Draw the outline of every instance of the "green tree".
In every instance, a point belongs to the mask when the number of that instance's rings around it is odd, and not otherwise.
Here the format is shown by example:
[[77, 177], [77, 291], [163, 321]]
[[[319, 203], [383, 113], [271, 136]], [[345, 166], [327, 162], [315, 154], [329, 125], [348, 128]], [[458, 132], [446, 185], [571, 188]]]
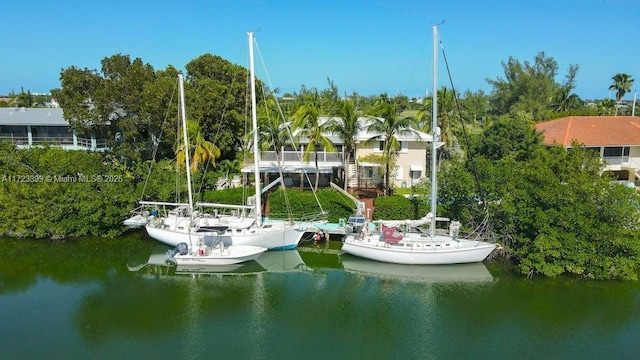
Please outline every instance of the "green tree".
[[490, 125], [484, 132], [474, 137], [471, 143], [471, 153], [475, 156], [481, 156], [492, 161], [500, 160], [506, 157], [511, 157], [518, 161], [524, 161], [530, 158], [532, 148], [542, 143], [542, 136], [532, 128], [533, 120], [530, 113], [521, 112], [511, 115], [506, 115], [501, 117]]
[[[502, 115], [511, 112], [523, 111], [532, 113], [535, 121], [545, 120], [550, 117], [562, 86], [555, 81], [558, 69], [558, 64], [552, 57], [548, 57], [543, 51], [536, 55], [533, 63], [526, 61], [522, 64], [511, 56], [506, 63], [502, 63], [505, 77], [494, 80], [490, 79], [485, 80], [493, 87], [491, 98], [492, 111], [496, 115]], [[570, 65], [568, 79], [573, 79], [578, 66]], [[566, 84], [571, 85], [571, 81]]]
[[16, 100], [16, 106], [21, 107], [31, 107], [35, 104], [34, 103], [33, 97], [30, 91], [25, 92], [23, 89], [20, 94], [17, 95]]
[[618, 73], [612, 77], [613, 84], [609, 86], [609, 90], [616, 90], [616, 101], [621, 101], [626, 93], [631, 91], [634, 81], [630, 75], [625, 73]]
[[[461, 122], [460, 115], [457, 110], [455, 101], [456, 101], [454, 92], [446, 87], [442, 87], [437, 93], [438, 117], [438, 126], [440, 129], [440, 139], [444, 144], [444, 149], [441, 149], [446, 157], [450, 157], [454, 150], [455, 144], [457, 139], [457, 135], [461, 132]], [[431, 113], [433, 98], [425, 98], [426, 108], [417, 115], [424, 120], [419, 124], [419, 130], [425, 132], [430, 133], [432, 124], [432, 111]]]
[[[243, 138], [246, 133], [244, 125], [247, 120], [246, 111], [248, 100], [248, 72], [246, 68], [232, 63], [219, 56], [208, 54], [204, 54], [189, 62], [185, 67], [187, 71], [185, 90], [187, 97], [187, 107], [189, 116], [198, 119], [205, 137], [220, 149], [222, 159], [234, 159], [238, 148], [243, 147]], [[256, 86], [257, 90], [263, 88], [262, 82], [257, 79]]]
[[[640, 196], [636, 191], [613, 182], [606, 176], [601, 175], [602, 165], [596, 156], [575, 142], [568, 150], [561, 146], [545, 146], [539, 140], [541, 135], [534, 132], [529, 114], [523, 114], [518, 118], [500, 118], [473, 140], [477, 150], [476, 165], [486, 198], [486, 204], [494, 231], [499, 235], [507, 253], [522, 274], [530, 276], [539, 275], [551, 277], [563, 274], [569, 274], [595, 279], [636, 279], [636, 270], [640, 264], [640, 238], [638, 234]], [[440, 183], [440, 205], [449, 217], [476, 222], [482, 215], [477, 200], [479, 196], [470, 185], [472, 179], [469, 162], [455, 160], [441, 166], [444, 178]]]
[[469, 121], [474, 124], [478, 121], [482, 120], [486, 120], [489, 112], [490, 107], [489, 96], [484, 93], [484, 91], [480, 90], [473, 92], [468, 90], [464, 93], [464, 97], [461, 103], [462, 109], [464, 113], [463, 117]]
[[[187, 129], [190, 146], [189, 152], [191, 156], [190, 164], [191, 172], [194, 173], [197, 169], [199, 165], [210, 161], [214, 163], [216, 158], [220, 157], [220, 151], [216, 146], [216, 145], [206, 140], [204, 137], [198, 122], [194, 120], [187, 120]], [[181, 141], [176, 152], [177, 165], [185, 165], [186, 155], [185, 150], [182, 142]]]
[[340, 119], [334, 123], [332, 131], [335, 134], [342, 140], [343, 147], [343, 151], [345, 155], [345, 162], [344, 181], [343, 185], [345, 190], [347, 190], [348, 186], [349, 167], [351, 162], [351, 157], [355, 150], [356, 144], [357, 136], [361, 129], [361, 126], [358, 120], [360, 116], [360, 112], [356, 108], [355, 103], [351, 100], [344, 99], [339, 102], [335, 114]]
[[576, 86], [576, 80], [575, 78], [579, 69], [579, 65], [570, 65], [568, 73], [565, 77], [565, 81], [558, 90], [555, 101], [555, 111], [560, 112], [564, 112], [573, 109], [579, 108], [583, 105], [581, 100], [576, 94], [572, 93]]
[[319, 177], [318, 150], [335, 151], [335, 147], [331, 141], [325, 134], [328, 134], [333, 127], [334, 120], [330, 118], [323, 122], [320, 117], [321, 106], [319, 92], [315, 89], [304, 91], [301, 95], [304, 102], [297, 109], [293, 116], [294, 121], [293, 125], [293, 129], [298, 131], [296, 138], [299, 141], [305, 138], [306, 142], [306, 146], [303, 155], [303, 160], [308, 161], [313, 153], [316, 171], [314, 190], [318, 188]]
[[[130, 159], [136, 160], [147, 154], [151, 138], [150, 124], [164, 119], [164, 112], [159, 114], [151, 114], [144, 111], [146, 105], [141, 99], [150, 97], [144, 97], [145, 87], [156, 80], [156, 75], [151, 65], [145, 64], [138, 58], [131, 60], [128, 55], [117, 54], [102, 60], [100, 71], [72, 67], [62, 70], [60, 77], [62, 88], [52, 90], [52, 95], [58, 100], [71, 127], [82, 133], [94, 132], [103, 134], [107, 140], [107, 145], [116, 153]], [[160, 127], [153, 125], [154, 129]]]
[[284, 178], [282, 171], [282, 160], [283, 162], [282, 152], [286, 145], [290, 144], [291, 135], [288, 123], [285, 122], [284, 116], [275, 97], [270, 97], [262, 101], [258, 111], [258, 125], [261, 137], [260, 145], [264, 151], [272, 150], [276, 157], [276, 162], [280, 177]]
[[635, 279], [640, 251], [638, 235], [638, 194], [633, 190], [612, 182], [606, 177], [600, 177], [601, 163], [593, 154], [583, 151], [577, 143], [572, 148], [566, 149], [557, 145], [548, 149], [541, 146], [531, 148], [533, 155], [528, 161], [516, 162], [512, 157], [497, 161], [492, 172], [496, 183], [494, 197], [501, 201], [488, 203], [496, 229], [508, 239], [505, 244], [515, 259], [517, 267], [522, 274], [553, 276], [567, 273], [596, 279]]
[[366, 129], [370, 132], [376, 134], [373, 138], [369, 139], [368, 142], [376, 140], [383, 142], [383, 155], [385, 159], [385, 194], [389, 196], [391, 177], [390, 164], [397, 155], [401, 145], [396, 137], [413, 133], [411, 126], [415, 120], [409, 117], [402, 117], [401, 114], [404, 109], [403, 104], [395, 102], [385, 95], [379, 97], [373, 110], [374, 117], [370, 119]]

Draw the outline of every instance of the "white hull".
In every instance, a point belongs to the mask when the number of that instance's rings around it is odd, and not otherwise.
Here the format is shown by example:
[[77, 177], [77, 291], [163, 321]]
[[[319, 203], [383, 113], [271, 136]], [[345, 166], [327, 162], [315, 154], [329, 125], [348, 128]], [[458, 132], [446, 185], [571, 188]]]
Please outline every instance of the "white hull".
[[[293, 225], [278, 224], [270, 226], [267, 222], [261, 228], [251, 227], [244, 229], [229, 229], [220, 237], [226, 244], [236, 246], [257, 246], [269, 249], [292, 249], [296, 248], [302, 237], [305, 232], [304, 227], [300, 227]], [[200, 239], [205, 236], [217, 236], [217, 232], [197, 232], [193, 229], [185, 226], [180, 230], [178, 226], [173, 229], [155, 225], [156, 224], [150, 223], [146, 225], [146, 229], [149, 236], [159, 241], [171, 246], [175, 246], [179, 243], [195, 244]]]
[[204, 265], [227, 265], [236, 264], [257, 259], [263, 252], [267, 251], [265, 247], [249, 246], [235, 246], [211, 248], [204, 246], [195, 246], [190, 248], [189, 253], [185, 255], [176, 254], [172, 259], [179, 266]]
[[345, 238], [342, 249], [346, 253], [368, 259], [389, 263], [415, 265], [432, 265], [457, 264], [481, 262], [496, 248], [495, 244], [462, 239], [454, 239], [444, 236], [437, 236], [434, 241], [429, 238], [413, 240], [406, 238], [396, 244], [390, 244], [380, 241], [379, 236], [367, 236], [363, 237], [350, 235]]

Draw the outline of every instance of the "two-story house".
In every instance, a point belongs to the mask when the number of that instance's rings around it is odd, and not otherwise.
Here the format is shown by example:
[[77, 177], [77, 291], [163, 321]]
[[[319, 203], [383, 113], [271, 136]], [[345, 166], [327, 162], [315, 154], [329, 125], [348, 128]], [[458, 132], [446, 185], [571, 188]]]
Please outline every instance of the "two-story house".
[[[316, 170], [319, 175], [319, 186], [326, 186], [335, 178], [342, 178], [345, 170], [346, 156], [342, 141], [339, 137], [333, 134], [326, 134], [335, 147], [335, 151], [328, 151], [321, 149], [317, 150], [318, 164], [316, 169], [315, 155], [311, 154], [308, 160], [303, 160], [303, 154], [309, 142], [302, 137], [295, 147], [290, 144], [280, 150], [280, 163], [286, 186], [302, 186], [307, 187], [314, 183]], [[372, 154], [381, 155], [384, 147], [384, 141], [377, 134], [367, 131], [368, 118], [363, 117], [359, 119], [361, 131], [357, 134], [355, 151], [350, 156], [350, 163], [348, 167], [348, 188], [374, 188], [379, 186], [384, 182], [380, 164], [358, 160]], [[427, 152], [432, 136], [414, 129], [410, 135], [396, 136], [401, 148], [396, 159], [396, 169], [392, 177], [394, 187], [409, 187], [425, 177], [425, 172], [427, 168]], [[277, 178], [279, 174], [275, 151], [263, 151], [260, 156], [260, 171], [266, 183]], [[253, 164], [242, 168], [243, 173], [253, 173]], [[327, 121], [327, 117], [320, 120]]]
[[84, 150], [103, 151], [107, 150], [106, 140], [97, 138], [94, 133], [88, 138], [78, 137], [75, 130], [70, 129], [68, 121], [64, 119], [62, 109], [58, 107], [52, 107], [50, 108], [0, 108], [0, 140], [10, 141], [15, 144], [18, 148], [24, 148], [46, 144], [58, 146], [64, 149], [73, 150]]
[[632, 116], [571, 116], [536, 124], [536, 129], [544, 135], [544, 143], [548, 145], [557, 144], [567, 147], [571, 146], [574, 140], [582, 144], [585, 148], [597, 152], [605, 165], [605, 171], [610, 171], [621, 181], [626, 181], [638, 185], [640, 177], [640, 117]]

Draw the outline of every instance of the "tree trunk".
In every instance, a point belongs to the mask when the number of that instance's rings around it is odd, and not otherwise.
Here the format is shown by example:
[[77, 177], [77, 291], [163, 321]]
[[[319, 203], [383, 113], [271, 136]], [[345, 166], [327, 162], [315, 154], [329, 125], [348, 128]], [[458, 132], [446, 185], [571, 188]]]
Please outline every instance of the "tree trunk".
[[315, 163], [316, 169], [315, 184], [314, 191], [316, 191], [318, 190], [319, 176], [318, 155], [317, 150], [315, 152]]
[[348, 191], [348, 183], [349, 171], [350, 157], [350, 153], [348, 152], [346, 153], [345, 162], [345, 169], [344, 180], [343, 189], [346, 191]]

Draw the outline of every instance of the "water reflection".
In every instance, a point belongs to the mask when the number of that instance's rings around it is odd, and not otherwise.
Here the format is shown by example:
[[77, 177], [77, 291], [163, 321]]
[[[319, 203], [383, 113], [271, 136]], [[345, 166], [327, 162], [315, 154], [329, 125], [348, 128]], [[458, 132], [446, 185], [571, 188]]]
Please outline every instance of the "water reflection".
[[163, 274], [168, 276], [175, 275], [246, 275], [255, 274], [263, 272], [273, 272], [277, 273], [299, 271], [313, 271], [305, 263], [298, 250], [267, 251], [254, 261], [228, 265], [202, 265], [198, 264], [190, 265], [176, 265], [166, 260], [166, 251], [170, 247], [163, 245], [158, 245], [149, 252], [138, 253], [131, 256], [127, 264], [128, 268], [131, 272], [142, 274]]
[[353, 273], [376, 277], [384, 279], [394, 279], [400, 281], [405, 281], [431, 283], [474, 282], [491, 282], [494, 278], [483, 263], [479, 263], [448, 265], [408, 265], [396, 264], [373, 261], [349, 255], [348, 253], [341, 256], [342, 264], [345, 270]]
[[542, 358], [541, 348], [549, 358], [635, 358], [640, 351], [636, 336], [640, 331], [640, 284], [625, 282], [594, 282], [571, 278], [529, 280], [480, 264], [450, 267], [397, 266], [341, 255], [337, 252], [314, 248], [265, 253], [258, 261], [231, 269], [179, 269], [164, 263], [165, 247], [143, 239], [126, 238], [114, 241], [102, 239], [60, 243], [0, 242], [0, 253], [9, 254], [0, 264], [0, 306], [5, 326], [0, 326], [0, 347], [5, 358], [38, 358], [45, 354], [53, 358], [303, 358], [308, 359], [347, 358]]

